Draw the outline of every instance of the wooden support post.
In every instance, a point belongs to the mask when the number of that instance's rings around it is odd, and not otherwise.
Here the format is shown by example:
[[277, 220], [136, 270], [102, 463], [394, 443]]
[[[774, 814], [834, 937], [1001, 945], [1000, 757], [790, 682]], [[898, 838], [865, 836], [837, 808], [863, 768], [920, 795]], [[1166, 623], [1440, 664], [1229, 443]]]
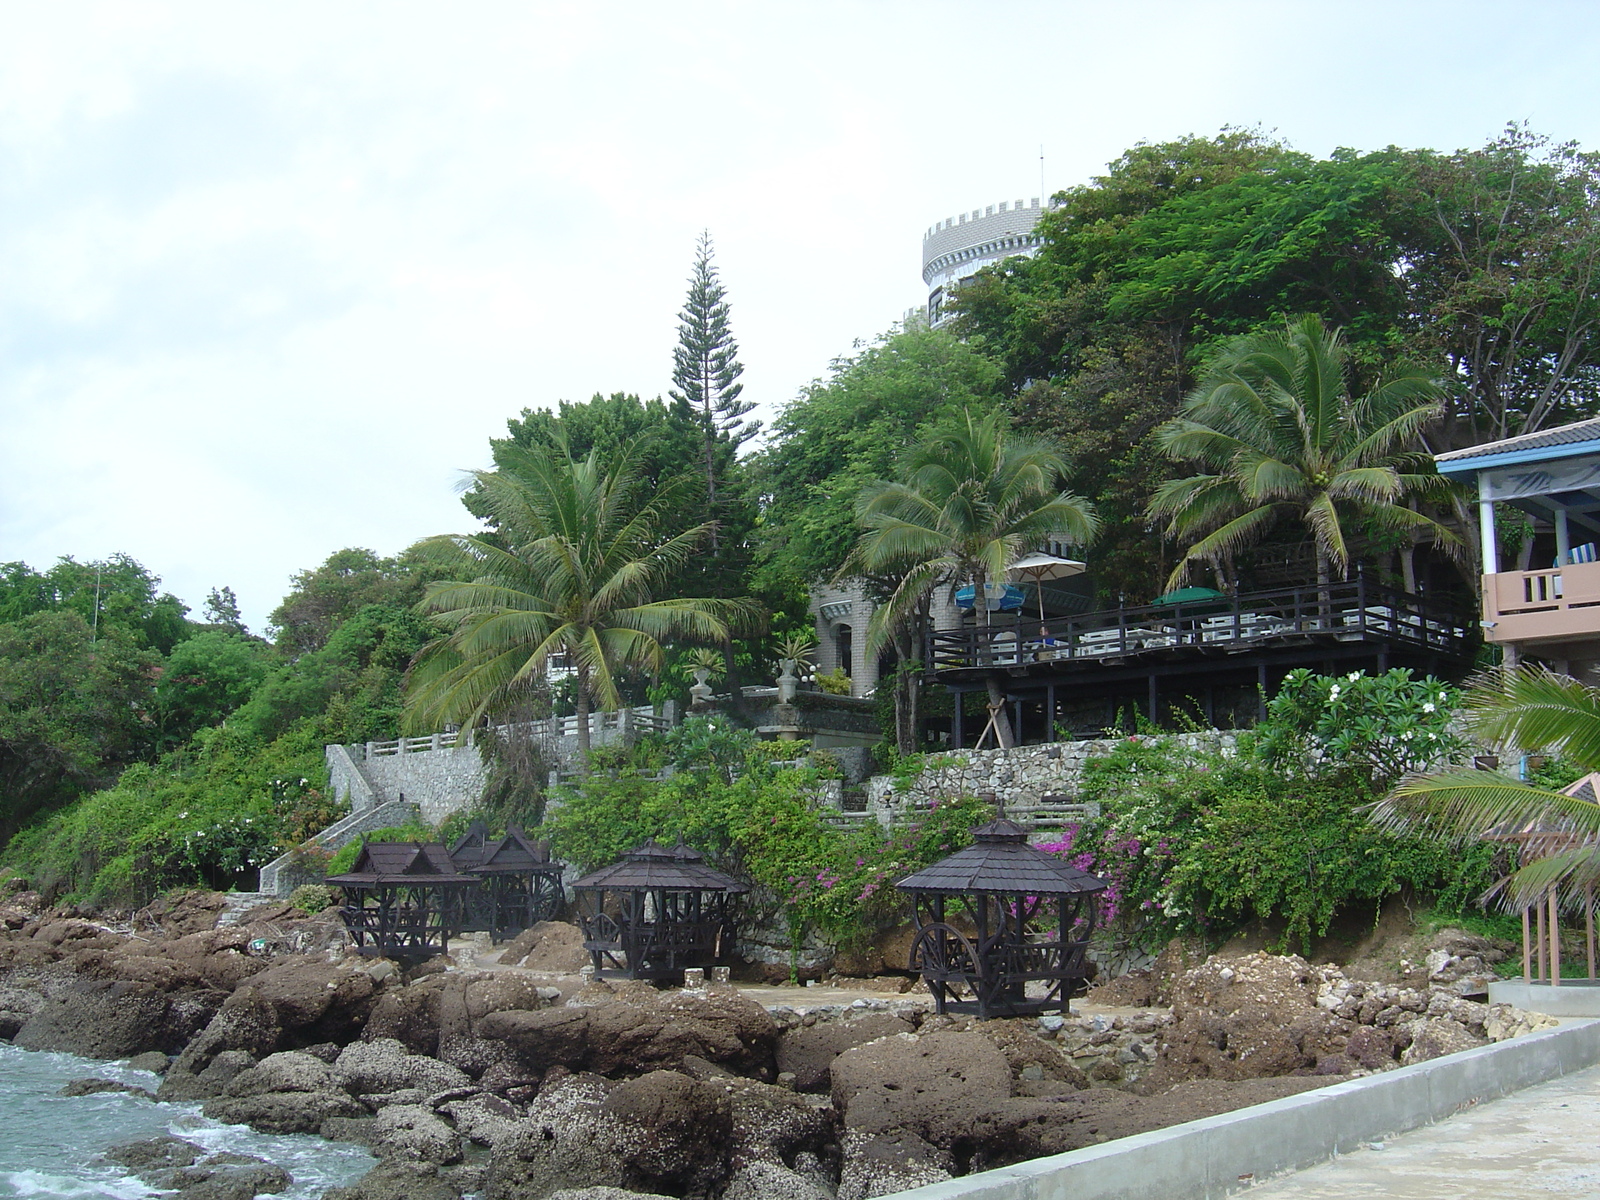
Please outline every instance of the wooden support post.
[[1557, 895], [1553, 887], [1548, 894], [1550, 955], [1551, 971], [1549, 982], [1553, 986], [1560, 986], [1560, 952]]
[[1596, 980], [1596, 943], [1594, 919], [1594, 911], [1595, 901], [1593, 888], [1589, 887], [1585, 893], [1585, 917], [1587, 976], [1590, 981]]
[[1534, 938], [1534, 945], [1539, 947], [1539, 972], [1534, 978], [1550, 983], [1549, 943], [1544, 938], [1544, 901], [1542, 897], [1533, 902], [1533, 914], [1536, 919], [1533, 924]]
[[1522, 946], [1523, 980], [1525, 985], [1530, 985], [1532, 981], [1532, 943], [1530, 927], [1530, 912], [1528, 907], [1524, 906], [1521, 913], [1522, 921]]

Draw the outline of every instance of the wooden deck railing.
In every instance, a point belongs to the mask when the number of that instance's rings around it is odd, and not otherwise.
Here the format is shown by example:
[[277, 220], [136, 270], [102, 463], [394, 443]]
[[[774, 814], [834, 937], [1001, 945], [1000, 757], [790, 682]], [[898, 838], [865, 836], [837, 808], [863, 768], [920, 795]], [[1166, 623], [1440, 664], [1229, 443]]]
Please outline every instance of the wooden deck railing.
[[933, 671], [1017, 667], [1060, 660], [1091, 661], [1199, 647], [1238, 651], [1298, 639], [1365, 640], [1369, 638], [1450, 655], [1469, 654], [1476, 621], [1458, 607], [1359, 579], [1321, 586], [1313, 585], [1242, 594], [1224, 599], [1172, 605], [1153, 605], [1098, 611], [1040, 622], [1021, 613], [993, 619], [989, 626], [934, 632], [926, 641], [925, 660]]

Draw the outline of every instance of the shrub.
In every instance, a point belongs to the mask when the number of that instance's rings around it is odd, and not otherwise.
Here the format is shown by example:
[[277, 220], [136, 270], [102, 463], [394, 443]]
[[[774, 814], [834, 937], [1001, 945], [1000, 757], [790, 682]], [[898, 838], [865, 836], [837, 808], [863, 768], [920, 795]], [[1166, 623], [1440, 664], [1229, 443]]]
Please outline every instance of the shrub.
[[843, 668], [838, 668], [831, 672], [816, 672], [813, 676], [814, 682], [821, 691], [830, 695], [849, 696], [852, 692], [852, 681]]
[[1241, 738], [1237, 753], [1187, 749], [1171, 736], [1130, 736], [1086, 765], [1082, 797], [1104, 806], [1099, 820], [1069, 827], [1048, 849], [1110, 880], [1100, 902], [1103, 920], [1119, 920], [1142, 943], [1155, 946], [1177, 933], [1201, 933], [1217, 941], [1249, 919], [1284, 921], [1283, 941], [1307, 950], [1343, 906], [1380, 903], [1404, 887], [1429, 894], [1439, 912], [1456, 911], [1469, 906], [1490, 880], [1494, 848], [1483, 845], [1462, 855], [1435, 841], [1381, 832], [1367, 820], [1366, 809], [1399, 773], [1424, 766], [1461, 749], [1448, 724], [1455, 691], [1433, 680], [1415, 680], [1403, 670], [1379, 676], [1291, 674], [1258, 730]]
[[[666, 740], [674, 773], [664, 779], [646, 778], [619, 760], [559, 790], [561, 805], [552, 809], [541, 832], [551, 837], [558, 854], [586, 871], [608, 864], [650, 837], [669, 843], [680, 837], [707, 855], [712, 864], [758, 886], [786, 915], [795, 946], [808, 927], [839, 944], [858, 943], [903, 904], [891, 886], [898, 879], [968, 842], [970, 828], [986, 819], [990, 809], [970, 796], [946, 801], [921, 813], [916, 823], [890, 835], [874, 822], [843, 828], [830, 824], [816, 797], [824, 784], [837, 776], [837, 766], [825, 755], [813, 754], [796, 764], [790, 758], [797, 748], [791, 743], [758, 741], [746, 731], [686, 724], [679, 738]], [[744, 747], [737, 765], [728, 760], [735, 747]]]
[[323, 912], [337, 903], [338, 893], [334, 888], [319, 884], [307, 884], [296, 887], [289, 897], [288, 903], [303, 912], [313, 915]]

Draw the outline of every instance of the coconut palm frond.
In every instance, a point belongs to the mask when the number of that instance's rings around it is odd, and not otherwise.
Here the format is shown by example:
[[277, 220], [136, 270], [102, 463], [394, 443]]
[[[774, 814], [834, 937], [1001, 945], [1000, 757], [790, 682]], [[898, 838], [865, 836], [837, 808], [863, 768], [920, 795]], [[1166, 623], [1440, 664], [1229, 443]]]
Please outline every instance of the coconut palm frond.
[[1508, 743], [1524, 750], [1556, 750], [1585, 770], [1600, 770], [1600, 691], [1540, 667], [1526, 665], [1480, 675], [1463, 695], [1463, 704], [1473, 731], [1488, 741]]

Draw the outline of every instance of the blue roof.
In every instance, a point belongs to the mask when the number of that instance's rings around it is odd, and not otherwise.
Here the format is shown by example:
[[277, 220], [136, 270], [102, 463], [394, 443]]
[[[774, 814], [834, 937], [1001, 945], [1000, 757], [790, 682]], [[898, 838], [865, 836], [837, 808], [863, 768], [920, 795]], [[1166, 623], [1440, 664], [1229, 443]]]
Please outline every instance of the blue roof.
[[1585, 420], [1445, 453], [1435, 456], [1438, 471], [1445, 476], [1461, 477], [1495, 467], [1576, 457], [1600, 452], [1600, 417]]

